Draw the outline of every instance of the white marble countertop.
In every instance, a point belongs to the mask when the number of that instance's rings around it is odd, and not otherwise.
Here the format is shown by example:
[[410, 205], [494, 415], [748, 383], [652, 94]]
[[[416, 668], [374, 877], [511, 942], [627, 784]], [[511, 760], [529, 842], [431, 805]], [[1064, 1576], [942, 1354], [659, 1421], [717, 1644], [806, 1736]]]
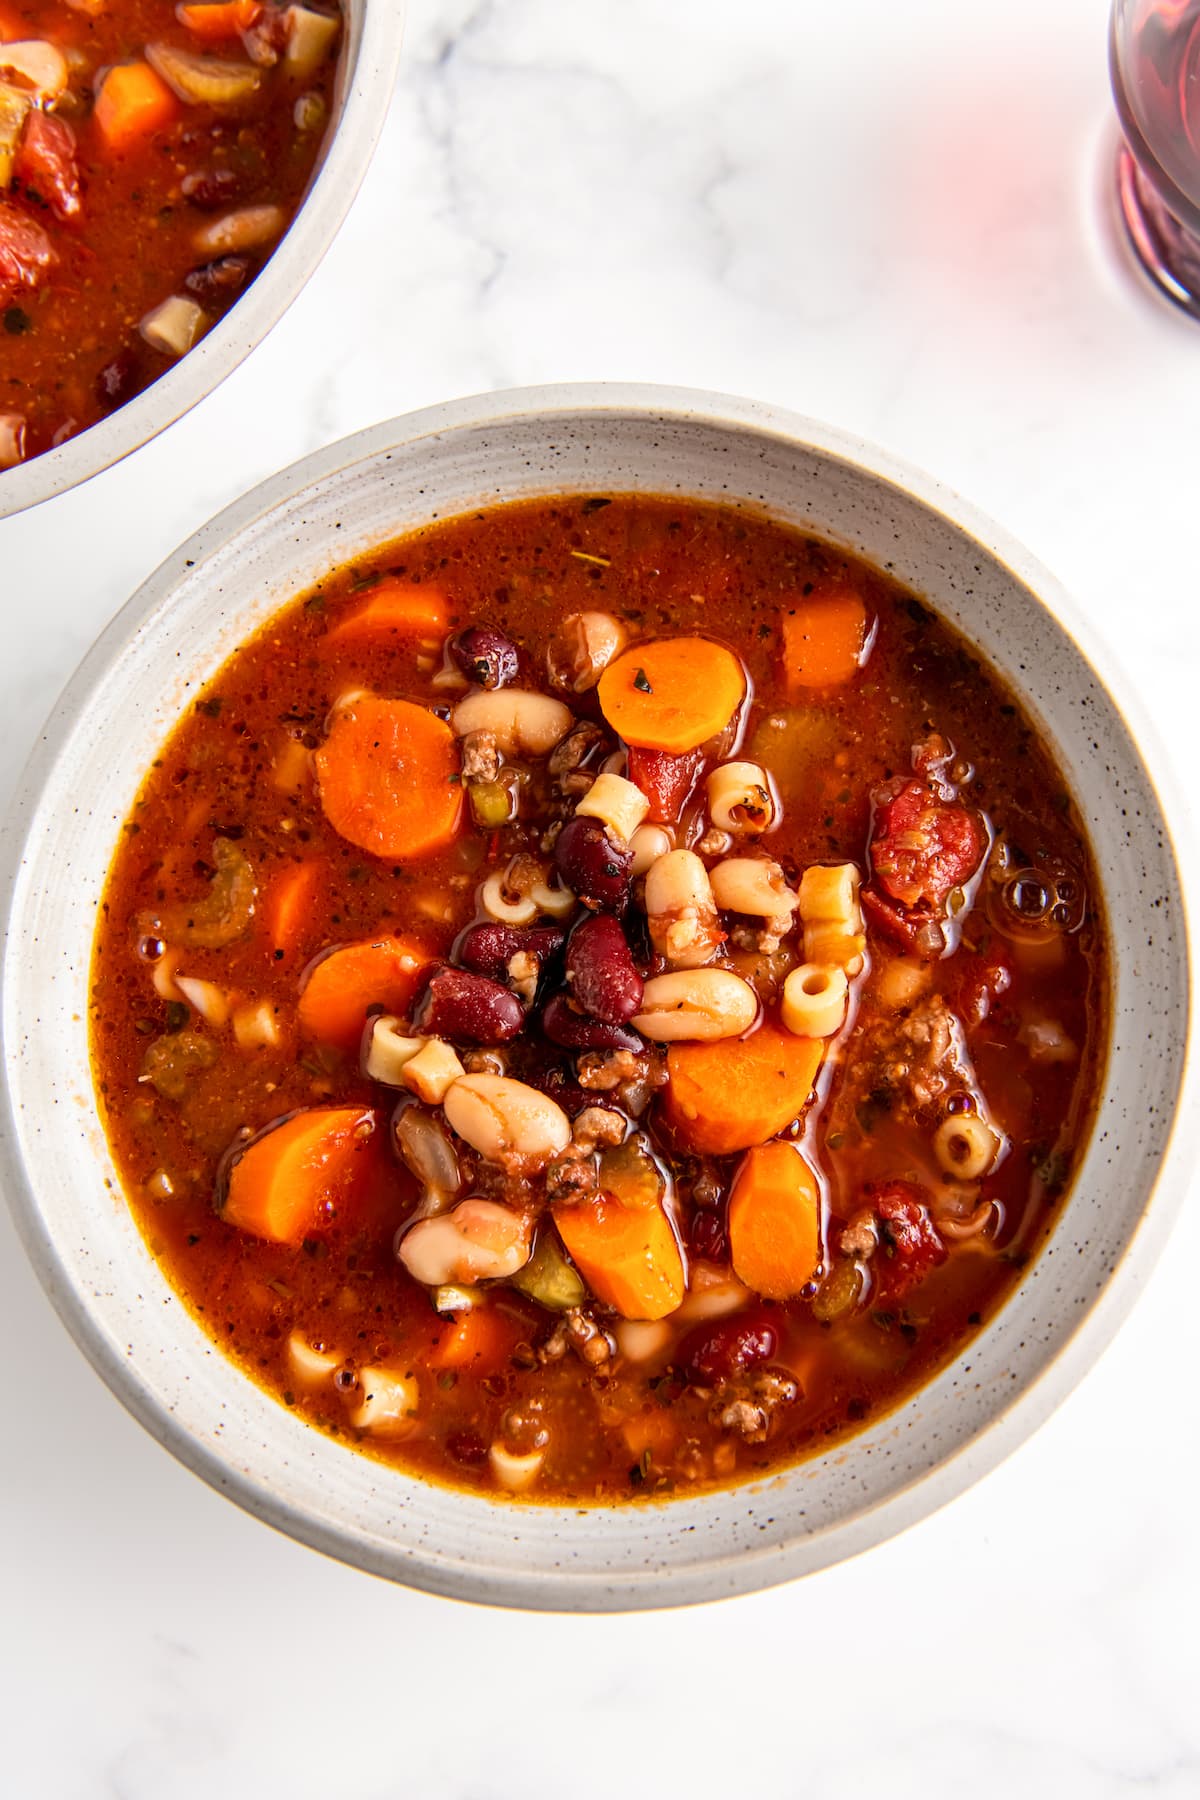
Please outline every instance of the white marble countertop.
[[[147, 451], [51, 506], [1, 524], [7, 640], [0, 676], [3, 798], [57, 689], [104, 622], [165, 553], [213, 511], [273, 469], [352, 429], [440, 398], [500, 385], [601, 376], [672, 381], [768, 398], [859, 431], [946, 478], [1012, 529], [1072, 587], [1151, 704], [1178, 775], [1194, 767], [1200, 640], [1194, 546], [1200, 331], [1141, 292], [1114, 252], [1100, 205], [1109, 128], [1103, 7], [1092, 0], [797, 4], [792, 0], [607, 0], [414, 0], [404, 71], [382, 151], [336, 247], [274, 336], [208, 401]], [[851, 1564], [765, 1595], [686, 1613], [592, 1620], [486, 1613], [390, 1588], [277, 1537], [177, 1466], [121, 1411], [65, 1336], [0, 1218], [0, 1583], [0, 1791], [16, 1800], [328, 1800], [494, 1800], [562, 1792], [577, 1800], [635, 1794], [1011, 1798], [1200, 1795], [1196, 1269], [1200, 1221], [1193, 1203], [1137, 1312], [1080, 1390], [1010, 1462], [936, 1518]]]

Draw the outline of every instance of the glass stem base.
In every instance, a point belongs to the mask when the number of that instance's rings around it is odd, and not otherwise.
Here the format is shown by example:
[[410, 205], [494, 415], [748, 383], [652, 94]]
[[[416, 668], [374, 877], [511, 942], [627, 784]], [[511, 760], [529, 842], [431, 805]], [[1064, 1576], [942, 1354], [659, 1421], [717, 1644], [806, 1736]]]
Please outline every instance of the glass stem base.
[[1158, 289], [1190, 315], [1200, 320], [1200, 240], [1177, 221], [1142, 175], [1128, 147], [1122, 143], [1117, 158], [1117, 190], [1122, 218], [1130, 244], [1141, 266]]

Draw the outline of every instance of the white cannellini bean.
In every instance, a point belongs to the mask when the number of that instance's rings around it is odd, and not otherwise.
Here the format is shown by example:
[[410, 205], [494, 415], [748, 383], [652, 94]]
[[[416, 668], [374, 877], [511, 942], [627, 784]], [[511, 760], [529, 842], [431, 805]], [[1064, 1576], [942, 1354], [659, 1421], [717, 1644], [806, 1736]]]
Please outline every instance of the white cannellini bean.
[[781, 865], [772, 860], [749, 857], [730, 857], [716, 864], [710, 871], [712, 893], [719, 907], [755, 917], [789, 921], [798, 903], [798, 896], [787, 884]]
[[287, 223], [281, 207], [271, 204], [259, 204], [237, 209], [201, 227], [194, 235], [193, 241], [196, 250], [203, 258], [212, 259], [261, 247], [279, 237]]
[[732, 762], [718, 767], [708, 776], [706, 784], [710, 815], [713, 825], [734, 835], [754, 835], [764, 832], [775, 822], [777, 810], [766, 772], [760, 765], [750, 762]]
[[628, 635], [623, 625], [611, 613], [588, 611], [568, 616], [555, 631], [547, 651], [547, 666], [551, 681], [568, 691], [582, 693], [594, 688], [605, 668], [626, 646]]
[[543, 1164], [566, 1148], [572, 1136], [567, 1114], [548, 1095], [511, 1077], [481, 1073], [462, 1076], [447, 1092], [442, 1103], [446, 1117], [453, 1130], [489, 1161], [517, 1157]]
[[643, 823], [634, 833], [629, 843], [632, 852], [631, 875], [635, 878], [645, 874], [654, 862], [668, 854], [674, 848], [673, 839], [669, 831], [661, 825]]
[[724, 969], [697, 968], [676, 971], [653, 978], [645, 984], [641, 1011], [631, 1021], [634, 1028], [655, 1042], [712, 1041], [742, 1035], [754, 1022], [760, 1005], [754, 989], [739, 977]]
[[317, 1385], [330, 1378], [344, 1359], [340, 1356], [315, 1348], [300, 1331], [293, 1331], [288, 1338], [287, 1351], [289, 1365], [295, 1378], [306, 1385]]
[[565, 704], [548, 696], [519, 688], [506, 687], [470, 694], [455, 707], [451, 721], [455, 735], [463, 737], [474, 731], [487, 731], [493, 734], [500, 750], [506, 756], [544, 756], [563, 738], [574, 723], [573, 715]]
[[489, 1463], [493, 1474], [499, 1485], [507, 1491], [515, 1493], [524, 1492], [531, 1488], [541, 1471], [545, 1458], [544, 1450], [536, 1450], [522, 1455], [510, 1452], [498, 1443], [493, 1443], [489, 1451]]
[[529, 1220], [498, 1202], [472, 1197], [433, 1217], [421, 1220], [406, 1231], [399, 1244], [399, 1258], [415, 1280], [431, 1288], [474, 1284], [480, 1281], [505, 1279], [516, 1273], [530, 1258], [533, 1232]]
[[576, 814], [597, 818], [619, 838], [627, 842], [631, 840], [649, 810], [649, 801], [637, 786], [620, 775], [602, 772], [576, 806]]
[[381, 1436], [398, 1437], [409, 1435], [416, 1425], [419, 1402], [419, 1390], [415, 1378], [398, 1370], [381, 1367], [368, 1367], [360, 1371], [359, 1379], [362, 1402], [349, 1414], [351, 1425]]
[[698, 856], [688, 849], [671, 850], [650, 866], [645, 877], [644, 901], [652, 944], [657, 952], [681, 969], [698, 968], [710, 962], [723, 940], [708, 871]]

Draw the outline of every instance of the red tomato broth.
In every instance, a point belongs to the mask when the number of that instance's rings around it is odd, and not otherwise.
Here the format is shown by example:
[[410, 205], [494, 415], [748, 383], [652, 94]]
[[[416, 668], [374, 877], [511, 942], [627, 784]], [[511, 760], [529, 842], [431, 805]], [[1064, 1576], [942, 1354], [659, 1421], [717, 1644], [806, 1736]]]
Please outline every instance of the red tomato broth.
[[[78, 197], [78, 215], [63, 219], [54, 210], [46, 183], [23, 180], [20, 159], [8, 185], [0, 183], [0, 413], [23, 421], [19, 460], [28, 460], [94, 424], [156, 380], [176, 358], [143, 337], [138, 326], [172, 295], [189, 297], [203, 308], [201, 335], [231, 306], [260, 271], [299, 205], [318, 158], [331, 107], [337, 52], [336, 43], [316, 70], [299, 78], [286, 73], [281, 58], [286, 10], [282, 0], [263, 0], [252, 31], [214, 40], [186, 27], [171, 0], [111, 0], [93, 16], [51, 0], [9, 0], [0, 16], [0, 65], [5, 43], [44, 39], [71, 57], [70, 83], [61, 97], [36, 102], [29, 117], [54, 119], [74, 143], [66, 153], [67, 178]], [[161, 119], [114, 145], [95, 114], [106, 71], [122, 64], [144, 71], [146, 45], [161, 45], [258, 71], [259, 92], [241, 102], [218, 106], [180, 100], [158, 79], [169, 103]], [[198, 247], [197, 234], [233, 212], [258, 205], [279, 208], [280, 224], [264, 240], [226, 259], [219, 281], [206, 277], [222, 257]], [[26, 245], [32, 229], [52, 258], [50, 267], [34, 271]], [[312, 122], [302, 130], [294, 113], [302, 97]], [[315, 0], [315, 9], [337, 17], [336, 0]], [[13, 264], [4, 257], [8, 243], [19, 252]]]
[[[960, 638], [895, 581], [825, 545], [746, 511], [644, 497], [523, 503], [433, 525], [336, 574], [282, 612], [232, 656], [177, 727], [147, 778], [116, 855], [99, 917], [93, 968], [93, 1060], [107, 1130], [135, 1217], [168, 1278], [203, 1326], [239, 1365], [315, 1425], [429, 1479], [496, 1492], [486, 1453], [498, 1435], [516, 1452], [550, 1434], [535, 1498], [583, 1503], [684, 1492], [757, 1475], [822, 1450], [903, 1402], [992, 1318], [1047, 1235], [1087, 1129], [1104, 1047], [1107, 986], [1102, 903], [1078, 815], [1047, 750], [1006, 689]], [[768, 766], [785, 810], [764, 846], [792, 869], [849, 858], [865, 868], [873, 786], [911, 775], [910, 747], [936, 727], [973, 766], [962, 795], [1031, 860], [1044, 852], [1073, 873], [1078, 919], [1028, 949], [994, 929], [995, 883], [961, 919], [962, 947], [926, 966], [929, 993], [974, 1008], [989, 960], [1006, 964], [1008, 984], [964, 1036], [994, 1118], [1013, 1145], [983, 1186], [1001, 1221], [993, 1236], [960, 1243], [909, 1292], [821, 1321], [810, 1292], [780, 1304], [749, 1297], [747, 1311], [773, 1325], [772, 1367], [798, 1379], [803, 1397], [775, 1414], [767, 1442], [745, 1442], [711, 1424], [712, 1393], [687, 1382], [674, 1355], [697, 1321], [672, 1322], [671, 1346], [641, 1365], [619, 1355], [597, 1370], [570, 1353], [539, 1367], [535, 1356], [557, 1319], [508, 1285], [490, 1291], [514, 1341], [506, 1360], [433, 1366], [458, 1329], [395, 1259], [393, 1243], [419, 1186], [394, 1156], [375, 1157], [369, 1192], [328, 1231], [296, 1247], [243, 1236], [213, 1212], [214, 1179], [230, 1144], [300, 1107], [380, 1105], [380, 1092], [348, 1058], [300, 1033], [296, 960], [275, 952], [263, 899], [288, 865], [318, 857], [325, 873], [315, 951], [390, 934], [419, 939], [439, 958], [478, 915], [473, 884], [506, 835], [471, 832], [413, 863], [377, 861], [333, 832], [308, 779], [293, 791], [277, 783], [295, 744], [315, 749], [338, 697], [357, 687], [448, 709], [456, 697], [430, 685], [443, 665], [425, 644], [336, 633], [380, 576], [437, 588], [450, 630], [482, 622], [508, 632], [521, 647], [521, 685], [544, 688], [545, 646], [562, 617], [585, 607], [612, 611], [638, 636], [706, 634], [734, 647], [751, 681], [739, 756], [773, 740]], [[217, 1032], [218, 1056], [176, 1104], [139, 1079], [147, 1048], [175, 1022], [155, 992], [142, 922], [155, 905], [203, 893], [217, 836], [234, 840], [258, 874], [260, 910], [248, 935], [222, 948], [186, 950], [179, 969], [278, 1008], [283, 1042], [247, 1055]], [[929, 1137], [905, 1118], [893, 1079], [904, 1012], [874, 1002], [877, 965], [856, 983], [857, 1020], [822, 1071], [799, 1138], [823, 1182], [825, 1270], [871, 1184], [940, 1179]], [[853, 680], [788, 709], [779, 657], [779, 612], [805, 585], [852, 582], [877, 623], [869, 661]], [[350, 1425], [346, 1392], [298, 1384], [285, 1349], [291, 1331], [328, 1347], [350, 1371], [380, 1363], [416, 1376], [423, 1396], [416, 1430], [398, 1441], [376, 1440]], [[680, 1161], [669, 1186], [683, 1243], [722, 1256], [722, 1235], [687, 1198], [698, 1166]], [[1018, 1035], [1024, 1020], [1050, 1016], [1080, 1050], [1076, 1061], [1030, 1063]], [[659, 1167], [673, 1173], [658, 1099], [647, 1114]], [[593, 695], [567, 695], [577, 717], [598, 717]], [[714, 1164], [726, 1194], [739, 1157]], [[876, 965], [893, 951], [867, 928]]]

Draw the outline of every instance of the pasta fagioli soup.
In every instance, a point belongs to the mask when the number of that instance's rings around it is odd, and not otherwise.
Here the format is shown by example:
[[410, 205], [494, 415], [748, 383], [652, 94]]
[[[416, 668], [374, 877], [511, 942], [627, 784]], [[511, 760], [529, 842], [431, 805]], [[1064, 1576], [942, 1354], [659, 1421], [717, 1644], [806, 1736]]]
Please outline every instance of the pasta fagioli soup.
[[92, 974], [93, 1064], [106, 1127], [137, 1223], [179, 1294], [225, 1353], [315, 1427], [422, 1476], [499, 1496], [587, 1503], [666, 1498], [817, 1455], [906, 1398], [991, 1321], [1052, 1226], [1086, 1136], [1106, 1038], [1107, 973], [1103, 909], [1079, 814], [1047, 746], [1000, 680], [922, 598], [831, 546], [744, 510], [669, 498], [593, 495], [515, 504], [429, 525], [302, 594], [238, 649], [181, 719], [147, 775], [116, 852], [99, 919]]

